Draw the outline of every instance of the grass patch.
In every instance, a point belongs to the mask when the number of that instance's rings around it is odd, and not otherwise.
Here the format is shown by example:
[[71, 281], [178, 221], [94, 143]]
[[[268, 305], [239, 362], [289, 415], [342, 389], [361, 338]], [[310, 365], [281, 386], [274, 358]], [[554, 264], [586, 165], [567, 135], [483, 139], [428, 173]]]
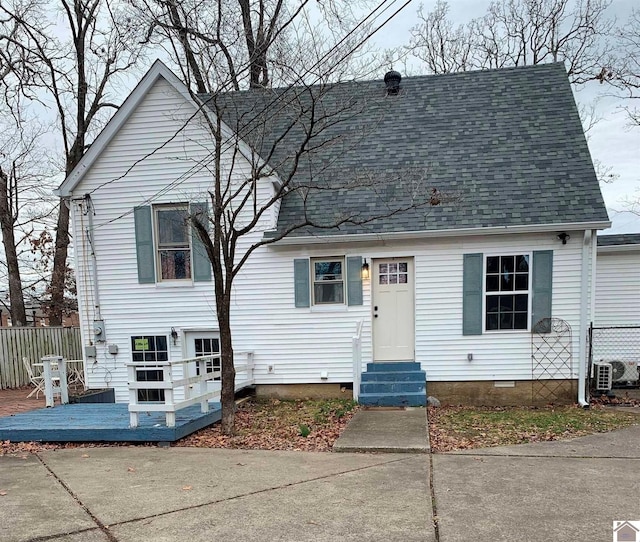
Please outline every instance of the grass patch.
[[584, 409], [573, 406], [560, 407], [530, 408], [519, 407], [497, 408], [446, 407], [437, 409], [430, 407], [429, 414], [431, 444], [433, 451], [445, 451], [555, 440], [614, 430], [640, 423], [640, 417], [634, 414], [607, 410], [600, 407]]

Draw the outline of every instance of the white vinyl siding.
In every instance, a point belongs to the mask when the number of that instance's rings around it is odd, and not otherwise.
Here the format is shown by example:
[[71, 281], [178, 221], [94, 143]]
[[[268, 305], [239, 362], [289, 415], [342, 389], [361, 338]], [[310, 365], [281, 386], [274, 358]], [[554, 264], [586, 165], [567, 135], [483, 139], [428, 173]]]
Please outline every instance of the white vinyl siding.
[[[217, 330], [213, 282], [180, 283], [176, 281], [142, 284], [138, 282], [133, 210], [153, 198], [154, 205], [205, 200], [210, 174], [192, 165], [207, 156], [210, 140], [195, 127], [167, 143], [183, 119], [194, 111], [163, 81], [156, 84], [75, 189], [78, 196], [93, 191], [95, 239], [101, 314], [106, 326], [107, 344], [97, 344], [98, 357], [87, 361], [89, 387], [115, 386], [117, 401], [128, 400], [125, 362], [131, 360], [131, 336], [169, 336], [172, 327], [178, 331], [178, 341], [168, 340], [169, 359], [176, 360], [187, 356], [183, 330]], [[571, 232], [571, 241], [563, 247], [553, 234], [513, 234], [478, 237], [431, 239], [427, 241], [341, 246], [339, 253], [346, 263], [350, 257], [387, 258], [413, 256], [415, 265], [415, 356], [431, 381], [514, 380], [531, 379], [531, 334], [525, 331], [499, 331], [477, 336], [462, 336], [462, 298], [463, 254], [518, 254], [540, 250], [553, 250], [553, 316], [567, 320], [573, 329], [573, 353], [577, 369], [580, 303], [581, 232]], [[232, 305], [233, 340], [236, 351], [254, 351], [256, 384], [306, 383], [346, 383], [352, 380], [352, 338], [360, 321], [364, 322], [362, 337], [362, 364], [371, 361], [371, 280], [362, 281], [362, 305], [337, 304], [327, 311], [294, 307], [294, 259], [305, 258], [312, 260], [326, 257], [331, 247], [319, 245], [305, 248], [262, 247], [253, 254], [234, 282]], [[75, 203], [72, 208], [75, 229], [79, 309], [82, 320], [84, 341], [88, 341], [95, 316], [89, 246], [81, 234], [87, 222]], [[239, 252], [273, 226], [273, 217], [266, 213], [258, 231], [240, 241]], [[236, 157], [236, 179], [246, 179], [248, 164]], [[262, 180], [259, 188], [266, 196], [272, 192], [271, 178]], [[118, 345], [119, 353], [111, 356], [106, 347], [110, 344]], [[145, 156], [145, 160], [126, 173], [130, 166]], [[172, 191], [162, 192], [171, 183], [177, 183]], [[473, 362], [467, 361], [467, 353], [473, 353]]]
[[596, 304], [595, 325], [604, 326], [629, 325], [640, 326], [640, 247], [633, 251], [604, 251], [602, 246], [598, 251], [596, 270]]

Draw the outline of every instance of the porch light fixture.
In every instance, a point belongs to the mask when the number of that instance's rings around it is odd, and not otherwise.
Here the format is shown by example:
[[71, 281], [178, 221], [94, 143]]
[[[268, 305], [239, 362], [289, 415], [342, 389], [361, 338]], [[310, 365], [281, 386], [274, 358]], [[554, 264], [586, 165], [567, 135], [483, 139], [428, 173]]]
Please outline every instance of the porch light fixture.
[[361, 269], [361, 278], [364, 280], [368, 280], [370, 276], [369, 271], [369, 264], [366, 259], [365, 259]]
[[565, 232], [562, 232], [557, 235], [557, 238], [561, 241], [563, 245], [566, 245], [568, 240], [570, 240], [570, 235]]
[[172, 327], [171, 330], [170, 334], [173, 341], [174, 346], [176, 345], [178, 337], [178, 334], [174, 327]]

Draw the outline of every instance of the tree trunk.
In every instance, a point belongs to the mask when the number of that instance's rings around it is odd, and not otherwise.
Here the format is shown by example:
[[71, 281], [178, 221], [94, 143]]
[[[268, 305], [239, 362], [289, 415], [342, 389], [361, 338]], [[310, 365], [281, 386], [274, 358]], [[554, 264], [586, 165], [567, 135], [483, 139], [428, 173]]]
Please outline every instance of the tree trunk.
[[61, 199], [59, 207], [56, 235], [54, 259], [52, 276], [50, 286], [50, 291], [49, 324], [52, 326], [62, 326], [63, 318], [65, 283], [67, 267], [67, 259], [69, 240], [69, 208], [64, 200]]
[[221, 369], [222, 389], [221, 393], [222, 413], [221, 425], [223, 434], [228, 435], [234, 435], [235, 413], [235, 377], [234, 356], [230, 323], [230, 304], [228, 296], [224, 295], [222, 300], [217, 300], [217, 312], [221, 346]]
[[0, 226], [5, 253], [8, 275], [10, 306], [10, 313], [13, 326], [26, 326], [26, 314], [22, 289], [22, 285], [14, 233], [13, 227], [14, 225], [13, 214], [10, 203], [10, 189], [8, 176], [4, 172], [0, 171]]

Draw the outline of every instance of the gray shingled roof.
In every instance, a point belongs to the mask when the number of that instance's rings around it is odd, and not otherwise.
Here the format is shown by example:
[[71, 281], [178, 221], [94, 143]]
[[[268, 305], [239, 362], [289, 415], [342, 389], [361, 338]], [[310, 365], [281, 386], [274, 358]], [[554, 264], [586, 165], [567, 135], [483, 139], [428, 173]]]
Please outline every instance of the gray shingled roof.
[[[210, 98], [228, 124], [285, 178], [290, 174], [292, 159], [304, 134], [303, 125], [309, 128], [309, 104], [332, 115], [312, 142], [319, 147], [303, 157], [292, 180], [307, 189], [291, 191], [283, 200], [278, 223], [279, 231], [301, 220], [305, 211], [316, 221], [328, 225], [337, 217], [354, 216], [356, 221], [387, 214], [427, 199], [433, 188], [455, 199], [436, 206], [426, 205], [363, 224], [347, 224], [328, 230], [306, 227], [293, 235], [332, 235], [609, 221], [564, 66], [560, 63], [508, 69], [404, 78], [399, 95], [387, 97], [383, 81], [348, 82], [321, 87], [245, 91]], [[286, 131], [273, 153], [268, 152]], [[310, 99], [311, 94], [322, 96], [319, 101]]]
[[597, 238], [597, 242], [598, 246], [609, 246], [632, 245], [640, 245], [640, 234], [610, 234], [608, 235], [599, 235]]

